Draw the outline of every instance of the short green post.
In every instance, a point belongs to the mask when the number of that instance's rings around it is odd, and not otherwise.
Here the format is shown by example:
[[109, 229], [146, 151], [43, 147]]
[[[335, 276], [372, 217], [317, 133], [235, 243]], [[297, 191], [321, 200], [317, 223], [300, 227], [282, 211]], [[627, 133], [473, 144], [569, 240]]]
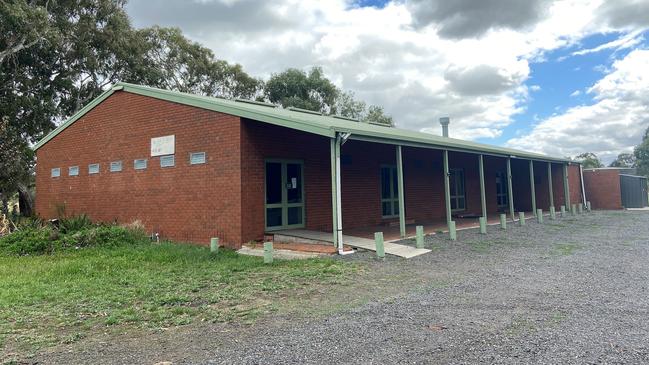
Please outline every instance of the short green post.
[[385, 258], [384, 243], [384, 241], [383, 232], [375, 232], [374, 235], [375, 238], [376, 252], [378, 258], [381, 259]]
[[210, 243], [210, 249], [211, 253], [217, 253], [219, 248], [219, 238], [217, 237], [212, 237]]
[[416, 226], [416, 247], [419, 248], [423, 248], [424, 244], [424, 227], [419, 225], [420, 226]]
[[480, 229], [480, 233], [482, 234], [486, 234], [487, 232], [487, 227], [486, 218], [484, 217], [480, 217], [479, 219]]
[[578, 205], [578, 212], [579, 214], [583, 214], [583, 205], [584, 204], [580, 203]]
[[505, 230], [506, 228], [506, 214], [500, 214], [500, 225], [501, 229]]
[[539, 224], [543, 224], [543, 210], [541, 209], [537, 209], [537, 221]]
[[576, 215], [576, 204], [572, 204], [571, 207], [571, 215], [574, 215], [572, 216]]
[[551, 220], [555, 220], [556, 218], [556, 213], [555, 208], [554, 206], [550, 206], [550, 218]]
[[521, 211], [520, 213], [519, 211], [519, 224], [520, 226], [524, 226], [526, 222], [525, 221], [525, 212]]
[[269, 264], [273, 262], [273, 242], [264, 242], [264, 262], [265, 264]]
[[561, 217], [565, 217], [566, 215], [566, 209], [565, 205], [561, 205], [560, 209], [561, 211]]
[[448, 225], [449, 229], [449, 235], [451, 240], [455, 241], [457, 238], [456, 226], [456, 222], [454, 221], [450, 221]]

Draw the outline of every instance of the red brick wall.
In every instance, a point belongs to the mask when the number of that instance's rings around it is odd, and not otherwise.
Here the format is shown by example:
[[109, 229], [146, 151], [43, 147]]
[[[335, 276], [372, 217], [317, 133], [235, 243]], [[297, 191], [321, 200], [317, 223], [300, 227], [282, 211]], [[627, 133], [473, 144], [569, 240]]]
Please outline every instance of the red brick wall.
[[587, 200], [591, 202], [592, 209], [622, 209], [621, 194], [620, 179], [618, 170], [584, 170], [584, 181]]
[[265, 214], [264, 210], [265, 188], [265, 159], [287, 159], [300, 160], [304, 163], [305, 197], [305, 207], [306, 211], [305, 224], [307, 229], [318, 230], [331, 230], [332, 224], [331, 204], [330, 143], [329, 138], [272, 125], [243, 118], [241, 125], [242, 143], [242, 159], [243, 163], [242, 174], [243, 187], [242, 196], [242, 243], [262, 238], [265, 230]]
[[581, 176], [580, 172], [579, 165], [569, 165], [568, 169], [569, 185], [570, 196], [571, 204], [576, 204], [583, 203], [582, 195]]
[[[141, 219], [149, 232], [159, 232], [163, 238], [202, 243], [208, 243], [210, 237], [217, 236], [225, 243], [236, 247], [241, 241], [241, 182], [240, 125], [239, 118], [227, 115], [123, 92], [116, 92], [37, 151], [36, 186], [37, 190], [36, 211], [42, 218], [55, 218], [58, 206], [64, 204], [68, 214], [87, 213], [93, 220], [126, 223]], [[174, 134], [176, 139], [176, 167], [160, 168], [159, 157], [150, 157], [150, 138]], [[189, 152], [206, 152], [207, 163], [203, 165], [189, 165]], [[133, 159], [148, 158], [148, 169], [137, 171], [133, 167]], [[123, 161], [123, 172], [109, 172], [110, 161]], [[88, 165], [92, 163], [100, 163], [100, 174], [88, 176]], [[50, 172], [53, 167], [61, 167], [61, 178], [50, 178]], [[79, 176], [68, 176], [68, 166], [79, 166]]]

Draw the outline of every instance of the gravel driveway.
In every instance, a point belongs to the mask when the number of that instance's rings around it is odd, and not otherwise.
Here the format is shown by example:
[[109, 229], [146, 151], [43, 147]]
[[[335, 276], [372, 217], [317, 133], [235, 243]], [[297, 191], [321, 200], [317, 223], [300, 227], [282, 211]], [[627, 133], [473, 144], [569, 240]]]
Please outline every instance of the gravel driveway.
[[[525, 227], [509, 226], [506, 232], [492, 226], [486, 236], [473, 231], [459, 231], [457, 243], [440, 236], [428, 236], [426, 244], [434, 252], [408, 260], [391, 258], [379, 263], [368, 253], [351, 255], [340, 259], [364, 262], [369, 267], [353, 284], [302, 300], [287, 301], [288, 311], [269, 316], [251, 325], [218, 324], [189, 327], [167, 333], [127, 337], [118, 341], [90, 341], [81, 346], [55, 349], [37, 360], [59, 363], [153, 363], [158, 362], [224, 364], [284, 364], [489, 363], [649, 363], [649, 212], [596, 212], [538, 224], [530, 220]], [[320, 307], [326, 314], [312, 312], [313, 307]]]

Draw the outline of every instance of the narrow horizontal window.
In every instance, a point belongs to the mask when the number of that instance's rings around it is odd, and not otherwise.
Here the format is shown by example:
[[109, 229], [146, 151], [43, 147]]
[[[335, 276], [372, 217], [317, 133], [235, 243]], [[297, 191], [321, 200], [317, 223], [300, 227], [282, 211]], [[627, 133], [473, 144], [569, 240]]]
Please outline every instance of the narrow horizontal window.
[[110, 165], [110, 171], [113, 172], [118, 172], [122, 171], [122, 161], [112, 161]]
[[88, 167], [88, 173], [91, 174], [98, 174], [100, 171], [100, 165], [98, 164], [90, 164]]
[[146, 169], [147, 167], [147, 159], [137, 159], [135, 160], [134, 161], [134, 169], [139, 170]]
[[165, 167], [171, 167], [175, 166], [175, 156], [173, 155], [166, 155], [160, 157], [160, 166], [164, 168]]
[[77, 166], [72, 166], [70, 167], [69, 168], [69, 176], [78, 176], [79, 174], [79, 167]]
[[191, 153], [190, 156], [190, 163], [191, 165], [198, 164], [204, 164], [206, 161], [206, 156], [205, 152], [198, 152], [194, 153]]
[[60, 168], [52, 168], [51, 171], [51, 177], [60, 177]]

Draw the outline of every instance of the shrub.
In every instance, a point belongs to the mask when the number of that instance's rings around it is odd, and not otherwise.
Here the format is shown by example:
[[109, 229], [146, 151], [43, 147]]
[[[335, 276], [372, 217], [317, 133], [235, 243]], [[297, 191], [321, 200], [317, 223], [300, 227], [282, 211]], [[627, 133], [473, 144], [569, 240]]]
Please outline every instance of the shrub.
[[119, 226], [99, 226], [88, 228], [64, 235], [58, 241], [58, 245], [62, 248], [78, 248], [99, 246], [104, 247], [114, 247], [122, 245], [133, 245], [148, 242], [148, 239], [143, 231]]
[[0, 238], [0, 254], [11, 255], [33, 255], [50, 254], [57, 250], [74, 249], [89, 247], [115, 247], [125, 245], [133, 245], [146, 243], [150, 241], [146, 235], [145, 231], [137, 226], [93, 225], [86, 215], [76, 217], [66, 218], [59, 221], [58, 227], [38, 221], [34, 221], [21, 226], [19, 230]]
[[0, 238], [0, 253], [11, 255], [37, 255], [49, 253], [53, 252], [53, 241], [56, 237], [55, 232], [49, 227], [35, 228], [27, 227]]
[[82, 215], [65, 218], [61, 218], [59, 221], [59, 231], [63, 234], [71, 233], [81, 231], [89, 228], [93, 226], [92, 222], [87, 215], [83, 214]]

